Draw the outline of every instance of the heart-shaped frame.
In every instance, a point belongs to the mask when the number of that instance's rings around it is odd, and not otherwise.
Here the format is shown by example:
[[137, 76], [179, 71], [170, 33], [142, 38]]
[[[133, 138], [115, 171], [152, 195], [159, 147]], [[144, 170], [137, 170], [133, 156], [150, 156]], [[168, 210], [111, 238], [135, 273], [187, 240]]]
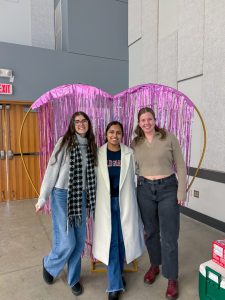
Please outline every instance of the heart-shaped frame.
[[[117, 120], [124, 124], [124, 143], [129, 145], [133, 136], [133, 131], [138, 110], [142, 107], [149, 106], [155, 111], [157, 120], [157, 125], [166, 129], [174, 133], [177, 137], [180, 143], [187, 167], [190, 165], [191, 133], [191, 128], [194, 111], [196, 111], [200, 119], [203, 128], [204, 136], [204, 142], [201, 156], [194, 175], [188, 186], [187, 191], [189, 190], [194, 181], [202, 162], [205, 153], [206, 145], [206, 128], [202, 117], [199, 111], [192, 101], [185, 95], [176, 89], [163, 85], [150, 83], [136, 86], [128, 89], [114, 96], [113, 96], [98, 88], [89, 85], [79, 84], [70, 84], [57, 87], [45, 93], [33, 103], [30, 109], [25, 116], [20, 131], [20, 150], [22, 156], [21, 137], [24, 124], [27, 116], [31, 109], [37, 109], [40, 133], [40, 153], [42, 153], [40, 161], [40, 173], [42, 179], [48, 159], [58, 138], [63, 135], [67, 128], [70, 117], [76, 111], [83, 111], [87, 113], [92, 121], [96, 136], [97, 144], [100, 145], [104, 142], [104, 134], [107, 123], [113, 120]], [[22, 161], [32, 185], [38, 196], [38, 193], [33, 183], [22, 157]], [[44, 140], [48, 136], [48, 141]]]

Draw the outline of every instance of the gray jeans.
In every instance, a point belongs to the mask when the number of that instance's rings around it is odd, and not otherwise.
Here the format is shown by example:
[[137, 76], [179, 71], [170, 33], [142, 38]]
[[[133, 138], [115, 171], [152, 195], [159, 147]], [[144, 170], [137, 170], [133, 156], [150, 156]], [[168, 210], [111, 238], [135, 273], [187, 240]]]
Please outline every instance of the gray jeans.
[[137, 194], [140, 211], [146, 235], [146, 244], [151, 264], [154, 265], [162, 265], [162, 274], [168, 279], [174, 280], [178, 278], [178, 242], [180, 222], [180, 217], [179, 206], [177, 202], [177, 186], [178, 186], [176, 177], [174, 174], [163, 179], [155, 180], [149, 180], [140, 176], [138, 179], [138, 183]]

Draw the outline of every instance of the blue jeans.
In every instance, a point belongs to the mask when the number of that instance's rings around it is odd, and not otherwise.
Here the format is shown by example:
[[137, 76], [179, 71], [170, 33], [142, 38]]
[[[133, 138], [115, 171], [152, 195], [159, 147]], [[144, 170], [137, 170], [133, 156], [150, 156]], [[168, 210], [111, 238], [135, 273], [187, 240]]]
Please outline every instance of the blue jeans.
[[71, 227], [68, 223], [68, 233], [67, 230], [67, 190], [64, 189], [54, 188], [51, 195], [52, 224], [52, 232], [53, 236], [52, 243], [52, 248], [49, 254], [44, 257], [44, 265], [46, 269], [54, 278], [58, 276], [63, 269], [67, 262], [67, 279], [68, 283], [71, 287], [78, 282], [80, 278], [81, 268], [81, 256], [84, 248], [86, 236], [86, 200], [85, 193], [83, 193], [82, 208], [82, 223], [80, 227]]
[[172, 175], [163, 179], [155, 180], [149, 180], [139, 176], [138, 182], [137, 193], [138, 202], [143, 223], [146, 234], [146, 245], [150, 259], [151, 265], [158, 265], [162, 264], [162, 274], [168, 279], [174, 280], [178, 278], [178, 253], [179, 221], [180, 216], [179, 207], [177, 200], [177, 180], [175, 175]]
[[122, 276], [124, 264], [125, 251], [122, 231], [121, 224], [120, 216], [119, 197], [111, 197], [111, 224], [112, 228], [111, 237], [110, 249], [109, 258], [109, 263], [107, 267], [108, 287], [106, 292], [111, 292], [115, 291], [124, 290], [123, 282], [122, 280]]

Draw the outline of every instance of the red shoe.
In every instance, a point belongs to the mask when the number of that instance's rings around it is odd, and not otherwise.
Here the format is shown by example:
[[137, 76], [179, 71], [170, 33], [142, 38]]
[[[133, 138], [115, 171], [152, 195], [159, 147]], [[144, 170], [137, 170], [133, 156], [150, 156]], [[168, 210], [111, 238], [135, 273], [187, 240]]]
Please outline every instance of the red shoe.
[[152, 284], [155, 280], [160, 271], [159, 266], [151, 266], [149, 270], [147, 272], [144, 277], [144, 282], [148, 284]]
[[171, 300], [173, 300], [177, 299], [179, 294], [178, 289], [178, 281], [176, 280], [168, 280], [168, 285], [166, 293], [166, 297]]

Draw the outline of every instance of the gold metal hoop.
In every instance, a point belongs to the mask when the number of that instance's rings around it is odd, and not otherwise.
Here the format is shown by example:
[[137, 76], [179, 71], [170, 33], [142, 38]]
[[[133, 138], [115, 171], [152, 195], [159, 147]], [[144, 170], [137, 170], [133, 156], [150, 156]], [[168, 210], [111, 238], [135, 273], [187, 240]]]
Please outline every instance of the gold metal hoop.
[[[203, 131], [203, 139], [204, 137], [202, 153], [196, 170], [190, 183], [187, 188], [187, 192], [189, 191], [198, 173], [204, 157], [206, 148], [206, 129], [204, 121], [200, 112], [196, 106], [194, 104], [194, 109], [195, 109], [200, 119], [202, 125]], [[24, 160], [23, 157], [23, 155], [21, 143], [21, 138], [24, 125], [26, 119], [28, 115], [32, 108], [30, 107], [23, 119], [20, 130], [19, 139], [19, 143], [21, 159], [26, 173], [33, 188], [38, 197], [39, 195], [39, 194], [36, 189], [28, 171]]]
[[39, 195], [39, 194], [36, 189], [32, 180], [29, 173], [24, 160], [23, 155], [21, 143], [21, 138], [24, 125], [24, 124], [29, 112], [30, 112], [32, 108], [30, 107], [26, 114], [25, 115], [21, 125], [19, 137], [19, 144], [20, 152], [22, 163], [25, 169], [25, 171], [34, 190], [37, 195], [38, 197]]
[[198, 173], [204, 157], [206, 148], [206, 129], [204, 121], [200, 112], [196, 106], [194, 104], [194, 109], [195, 109], [200, 119], [202, 125], [203, 131], [203, 139], [204, 137], [203, 143], [203, 147], [201, 156], [196, 170], [190, 183], [187, 188], [187, 193], [190, 189], [190, 188], [192, 185], [194, 181], [197, 176]]

